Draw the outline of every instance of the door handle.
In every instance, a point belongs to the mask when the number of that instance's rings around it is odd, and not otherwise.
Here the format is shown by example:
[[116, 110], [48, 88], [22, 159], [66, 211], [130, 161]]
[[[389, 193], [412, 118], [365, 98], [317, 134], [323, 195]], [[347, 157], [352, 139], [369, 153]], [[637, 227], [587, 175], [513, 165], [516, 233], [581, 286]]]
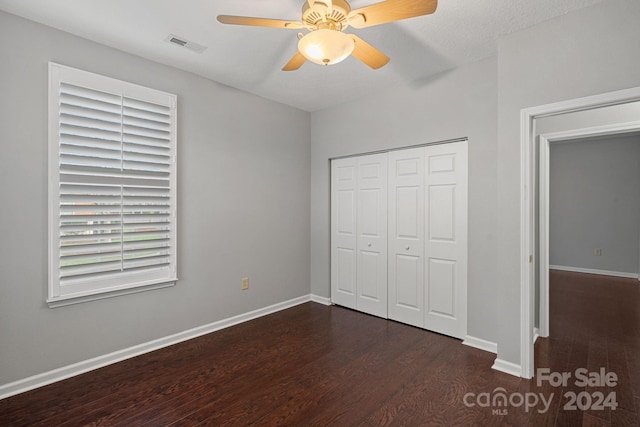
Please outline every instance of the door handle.
[[410, 246], [406, 246], [406, 248], [404, 249], [409, 250], [410, 248]]

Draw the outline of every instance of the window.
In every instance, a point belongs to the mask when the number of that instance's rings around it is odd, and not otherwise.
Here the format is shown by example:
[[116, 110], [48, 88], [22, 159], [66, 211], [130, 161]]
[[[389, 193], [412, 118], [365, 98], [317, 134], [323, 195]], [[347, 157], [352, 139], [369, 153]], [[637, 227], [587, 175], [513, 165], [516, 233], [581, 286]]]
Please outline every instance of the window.
[[176, 96], [147, 88], [56, 64], [49, 63], [49, 293], [48, 304], [54, 306], [173, 285], [176, 279]]

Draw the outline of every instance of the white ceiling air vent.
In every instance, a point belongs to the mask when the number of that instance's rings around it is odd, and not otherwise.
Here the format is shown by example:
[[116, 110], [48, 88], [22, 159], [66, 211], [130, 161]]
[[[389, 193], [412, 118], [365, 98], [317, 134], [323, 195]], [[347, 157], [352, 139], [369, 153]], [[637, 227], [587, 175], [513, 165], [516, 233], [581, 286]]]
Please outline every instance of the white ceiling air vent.
[[165, 41], [190, 50], [200, 54], [205, 51], [207, 47], [194, 42], [188, 40], [184, 38], [173, 34], [169, 34], [165, 40]]

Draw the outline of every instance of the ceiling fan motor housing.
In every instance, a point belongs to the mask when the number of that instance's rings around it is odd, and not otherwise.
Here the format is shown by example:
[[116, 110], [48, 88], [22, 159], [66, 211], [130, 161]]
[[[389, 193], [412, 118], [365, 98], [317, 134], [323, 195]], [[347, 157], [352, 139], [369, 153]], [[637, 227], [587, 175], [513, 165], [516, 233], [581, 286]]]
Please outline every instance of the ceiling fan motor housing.
[[[311, 2], [304, 2], [302, 10], [302, 21], [306, 24], [312, 26], [317, 26], [323, 23], [337, 24], [338, 29], [346, 24], [347, 18], [351, 10], [350, 5], [344, 0], [333, 0], [331, 9], [328, 4], [321, 0], [316, 0]], [[313, 2], [313, 6], [309, 5]]]

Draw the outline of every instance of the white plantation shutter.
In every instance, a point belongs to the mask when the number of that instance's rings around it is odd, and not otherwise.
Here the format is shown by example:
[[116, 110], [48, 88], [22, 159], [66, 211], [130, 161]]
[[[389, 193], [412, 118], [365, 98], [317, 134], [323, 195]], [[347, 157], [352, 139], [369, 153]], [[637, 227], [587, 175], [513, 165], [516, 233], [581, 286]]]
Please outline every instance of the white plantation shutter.
[[93, 295], [172, 284], [176, 279], [176, 96], [55, 64], [50, 64], [50, 272], [49, 303]]

